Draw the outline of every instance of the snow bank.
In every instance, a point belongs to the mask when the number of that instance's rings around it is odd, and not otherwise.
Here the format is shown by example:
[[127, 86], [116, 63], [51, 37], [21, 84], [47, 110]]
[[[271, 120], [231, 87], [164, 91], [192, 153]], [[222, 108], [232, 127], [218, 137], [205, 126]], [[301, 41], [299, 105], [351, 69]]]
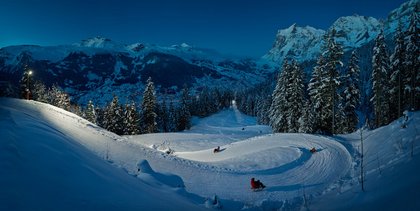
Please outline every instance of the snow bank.
[[[149, 185], [117, 168], [93, 154], [79, 143], [80, 140], [74, 139], [68, 131], [51, 123], [46, 114], [73, 129], [73, 133], [87, 133], [83, 127], [78, 130], [75, 126], [85, 125], [73, 123], [73, 116], [60, 109], [37, 102], [0, 98], [0, 188], [0, 210], [175, 210], [196, 210], [201, 208], [175, 192]], [[91, 135], [99, 138], [108, 139], [108, 137], [99, 135]], [[99, 132], [99, 128], [94, 129]]]

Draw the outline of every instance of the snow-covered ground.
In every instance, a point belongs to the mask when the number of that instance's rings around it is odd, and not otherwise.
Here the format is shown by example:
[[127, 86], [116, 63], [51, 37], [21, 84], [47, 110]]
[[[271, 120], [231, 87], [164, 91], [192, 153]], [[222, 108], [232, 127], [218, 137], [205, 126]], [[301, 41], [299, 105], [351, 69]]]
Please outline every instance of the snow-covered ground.
[[[0, 187], [0, 210], [39, 208], [43, 210], [48, 209], [101, 209], [161, 209], [196, 210], [210, 206], [205, 200], [217, 195], [225, 210], [254, 209], [287, 209], [298, 210], [307, 208], [314, 210], [401, 208], [400, 209], [420, 209], [420, 179], [418, 175], [420, 144], [420, 113], [409, 113], [407, 128], [401, 128], [402, 120], [395, 121], [388, 126], [371, 131], [363, 130], [364, 146], [365, 192], [361, 191], [359, 180], [361, 163], [360, 156], [360, 131], [353, 134], [330, 137], [304, 134], [272, 134], [269, 127], [256, 124], [255, 118], [244, 115], [234, 108], [225, 110], [208, 118], [194, 119], [191, 130], [178, 133], [163, 133], [121, 137], [106, 131], [75, 115], [52, 106], [37, 102], [0, 98]], [[251, 192], [249, 182], [252, 177], [260, 179], [267, 187], [264, 191]], [[213, 148], [221, 147], [221, 152], [213, 154]], [[313, 154], [309, 151], [313, 146], [319, 151]], [[165, 153], [169, 149], [173, 150], [172, 154]]]

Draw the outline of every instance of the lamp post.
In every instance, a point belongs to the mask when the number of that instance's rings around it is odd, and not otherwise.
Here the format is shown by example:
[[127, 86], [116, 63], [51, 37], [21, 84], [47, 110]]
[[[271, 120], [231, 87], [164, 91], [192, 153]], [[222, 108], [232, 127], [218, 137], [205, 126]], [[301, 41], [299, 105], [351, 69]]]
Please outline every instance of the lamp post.
[[27, 82], [26, 87], [26, 99], [29, 100], [30, 98], [30, 92], [31, 94], [30, 87], [30, 78], [33, 72], [32, 73], [32, 69], [31, 71], [30, 69], [26, 71], [27, 76], [27, 80], [25, 81]]

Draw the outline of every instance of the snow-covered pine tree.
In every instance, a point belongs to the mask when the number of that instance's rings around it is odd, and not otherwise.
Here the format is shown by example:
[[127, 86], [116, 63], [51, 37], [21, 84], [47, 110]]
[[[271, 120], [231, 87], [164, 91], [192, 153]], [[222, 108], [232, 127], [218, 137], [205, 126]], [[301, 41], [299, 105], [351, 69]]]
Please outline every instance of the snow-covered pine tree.
[[315, 118], [314, 120], [315, 112], [313, 112], [314, 107], [311, 107], [309, 100], [306, 100], [302, 111], [302, 115], [299, 119], [299, 131], [297, 132], [304, 133], [313, 133], [314, 131], [314, 126]]
[[286, 101], [286, 105], [285, 112], [287, 120], [288, 129], [287, 132], [294, 133], [298, 132], [300, 126], [299, 119], [302, 115], [304, 103], [304, 83], [303, 79], [304, 77], [303, 72], [295, 60], [292, 60], [288, 70], [287, 71], [289, 76], [287, 82], [285, 91]]
[[326, 44], [325, 49], [322, 54], [325, 59], [325, 64], [324, 68], [325, 74], [322, 74], [321, 83], [321, 94], [324, 99], [325, 104], [321, 111], [321, 121], [323, 133], [324, 132], [333, 134], [337, 132], [335, 130], [338, 125], [336, 125], [337, 121], [337, 113], [338, 105], [340, 101], [340, 96], [338, 91], [340, 86], [340, 81], [339, 70], [343, 65], [341, 59], [343, 55], [343, 49], [341, 45], [335, 41], [336, 31], [337, 30], [333, 29], [327, 34], [325, 42]]
[[169, 119], [168, 120], [168, 131], [171, 132], [176, 132], [176, 125], [178, 121], [177, 118], [177, 116], [174, 104], [173, 99], [171, 99], [169, 105], [168, 115]]
[[385, 125], [389, 123], [389, 76], [388, 78], [389, 70], [389, 57], [386, 49], [386, 45], [384, 39], [383, 31], [382, 29], [375, 40], [375, 44], [373, 49], [372, 64], [372, 95], [371, 102], [373, 103], [374, 115], [374, 123], [375, 127], [379, 127]]
[[322, 84], [322, 79], [326, 73], [324, 70], [326, 62], [322, 54], [318, 59], [317, 64], [312, 72], [312, 76], [309, 82], [308, 87], [309, 102], [308, 102], [310, 110], [311, 110], [313, 119], [312, 132], [319, 132], [322, 130], [321, 117], [321, 112], [325, 105], [323, 95], [326, 91], [326, 86]]
[[271, 96], [266, 96], [268, 97], [263, 96], [259, 96], [258, 100], [257, 101], [257, 121], [259, 124], [268, 125], [270, 121], [269, 115], [269, 111], [272, 99], [271, 100]]
[[68, 111], [72, 112], [72, 113], [77, 115], [77, 116], [85, 118], [85, 114], [83, 110], [82, 111], [82, 107], [76, 104], [70, 104], [69, 110]]
[[152, 81], [151, 77], [149, 77], [146, 83], [146, 87], [143, 94], [143, 99], [141, 109], [142, 109], [141, 116], [142, 114], [141, 123], [143, 127], [143, 133], [152, 133], [157, 132], [157, 127], [156, 118], [157, 116], [155, 112], [156, 102], [154, 83]]
[[137, 111], [136, 105], [133, 101], [131, 104], [127, 104], [125, 108], [123, 122], [124, 127], [123, 130], [123, 134], [126, 135], [136, 135], [140, 133], [139, 128], [139, 115]]
[[101, 127], [105, 129], [106, 129], [105, 124], [105, 117], [106, 107], [104, 108], [97, 107], [95, 108], [96, 120], [96, 124]]
[[48, 91], [48, 98], [49, 104], [50, 104], [63, 109], [68, 110], [70, 109], [70, 99], [67, 93], [63, 92], [58, 86], [54, 84]]
[[191, 125], [191, 114], [189, 108], [190, 98], [189, 94], [189, 90], [186, 84], [185, 84], [182, 90], [182, 95], [181, 102], [178, 114], [178, 120], [177, 129], [178, 131], [182, 131], [188, 129], [190, 129]]
[[273, 92], [272, 97], [272, 102], [269, 111], [270, 121], [270, 125], [273, 129], [273, 132], [284, 132], [288, 131], [287, 120], [285, 110], [286, 112], [286, 86], [288, 78], [289, 78], [288, 71], [290, 69], [290, 65], [288, 63], [285, 59], [282, 66], [282, 70], [278, 76], [276, 86]]
[[245, 108], [246, 114], [253, 116], [255, 116], [255, 101], [254, 96], [248, 95], [246, 97], [245, 104]]
[[119, 135], [123, 135], [123, 130], [124, 126], [123, 122], [124, 114], [122, 107], [119, 103], [118, 96], [115, 95], [112, 101], [107, 107], [105, 111], [104, 122], [104, 128]]
[[403, 100], [404, 87], [405, 87], [403, 82], [402, 76], [405, 75], [405, 69], [404, 65], [405, 55], [405, 50], [406, 48], [404, 38], [404, 34], [402, 31], [402, 25], [400, 21], [394, 38], [395, 46], [394, 51], [390, 58], [390, 72], [391, 70], [390, 79], [390, 121], [394, 120], [401, 116], [402, 116], [403, 106], [405, 104]]
[[169, 132], [169, 113], [166, 100], [166, 96], [165, 94], [162, 98], [162, 101], [159, 106], [159, 113], [157, 117], [158, 119], [158, 125], [160, 126], [160, 130], [163, 132]]
[[97, 120], [96, 116], [95, 107], [92, 101], [93, 100], [89, 100], [88, 105], [87, 103], [87, 107], [85, 111], [85, 118], [89, 121], [95, 124], [97, 124]]
[[406, 42], [406, 50], [405, 48], [406, 57], [404, 63], [405, 68], [406, 72], [404, 77], [405, 89], [405, 97], [408, 102], [408, 108], [412, 110], [416, 110], [420, 109], [420, 47], [420, 42], [419, 35], [420, 37], [418, 14], [418, 7], [416, 7], [412, 14], [410, 18], [410, 24], [405, 36]]
[[343, 99], [342, 103], [344, 119], [342, 123], [343, 124], [342, 129], [344, 133], [349, 133], [354, 132], [357, 128], [358, 121], [358, 117], [356, 111], [360, 103], [360, 97], [359, 78], [360, 76], [359, 59], [355, 51], [353, 51], [343, 80], [343, 85], [344, 89], [342, 99]]
[[36, 81], [34, 84], [33, 93], [33, 99], [40, 102], [47, 103], [48, 103], [48, 96], [46, 87], [44, 83], [40, 81]]

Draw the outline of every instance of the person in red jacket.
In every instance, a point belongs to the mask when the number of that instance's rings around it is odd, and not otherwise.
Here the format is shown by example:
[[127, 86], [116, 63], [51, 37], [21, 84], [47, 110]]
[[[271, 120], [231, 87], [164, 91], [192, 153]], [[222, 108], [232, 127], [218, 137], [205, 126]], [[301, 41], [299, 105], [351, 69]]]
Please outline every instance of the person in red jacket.
[[265, 188], [265, 185], [261, 182], [259, 180], [255, 180], [255, 178], [252, 178], [251, 181], [251, 187], [252, 189], [256, 189]]

